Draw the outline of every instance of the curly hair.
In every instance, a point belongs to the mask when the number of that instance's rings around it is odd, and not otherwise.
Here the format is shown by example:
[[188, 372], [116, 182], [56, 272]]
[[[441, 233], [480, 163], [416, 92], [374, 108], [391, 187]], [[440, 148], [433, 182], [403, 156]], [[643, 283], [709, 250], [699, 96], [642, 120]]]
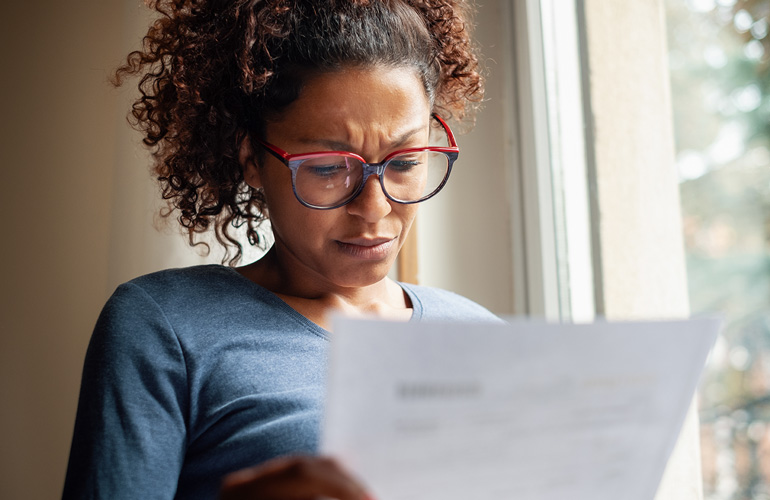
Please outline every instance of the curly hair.
[[244, 225], [250, 245], [262, 245], [257, 228], [268, 216], [263, 193], [245, 184], [238, 148], [248, 132], [260, 133], [268, 119], [275, 116], [298, 97], [304, 82], [315, 73], [376, 65], [415, 67], [434, 111], [448, 117], [462, 118], [472, 111], [483, 95], [483, 82], [468, 31], [468, 6], [461, 0], [147, 0], [147, 4], [160, 14], [144, 36], [142, 49], [129, 53], [125, 64], [116, 70], [114, 84], [121, 85], [124, 76], [139, 76], [140, 97], [134, 102], [130, 116], [133, 125], [144, 134], [143, 142], [153, 149], [154, 169], [169, 207], [163, 213], [164, 217], [177, 212], [179, 222], [187, 231], [190, 245], [197, 245], [196, 236], [214, 227], [216, 239], [227, 251], [224, 260], [233, 265], [242, 257], [242, 246], [230, 230]]

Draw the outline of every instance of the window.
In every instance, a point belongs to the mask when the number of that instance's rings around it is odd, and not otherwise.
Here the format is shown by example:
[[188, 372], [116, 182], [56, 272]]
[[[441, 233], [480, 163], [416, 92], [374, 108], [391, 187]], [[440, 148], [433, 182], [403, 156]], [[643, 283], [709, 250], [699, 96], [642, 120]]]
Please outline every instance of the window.
[[716, 500], [769, 499], [770, 495], [770, 55], [768, 31], [770, 0], [693, 0], [687, 2], [668, 0], [666, 6], [677, 157], [691, 309], [694, 314], [716, 312], [724, 314], [728, 322], [711, 358], [700, 391], [701, 440], [705, 498]]

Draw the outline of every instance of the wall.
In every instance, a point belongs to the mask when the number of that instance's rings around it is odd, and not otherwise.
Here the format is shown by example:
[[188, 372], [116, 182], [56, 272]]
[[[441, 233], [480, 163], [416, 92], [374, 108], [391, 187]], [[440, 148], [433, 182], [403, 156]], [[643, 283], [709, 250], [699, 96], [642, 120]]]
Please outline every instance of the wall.
[[120, 6], [97, 0], [78, 2], [47, 2], [46, 7], [34, 2], [17, 2], [4, 6], [0, 30], [3, 74], [1, 93], [3, 117], [0, 121], [2, 144], [2, 201], [6, 235], [3, 240], [2, 335], [0, 350], [0, 395], [2, 402], [0, 424], [4, 437], [0, 466], [0, 498], [53, 498], [60, 494], [74, 414], [80, 367], [87, 337], [106, 294], [112, 172], [116, 139], [114, 120], [116, 98], [105, 84], [105, 69], [115, 63], [120, 31]]
[[[595, 192], [598, 210], [593, 221], [598, 226], [604, 314], [614, 320], [688, 317], [689, 311], [679, 198], [675, 166], [664, 13], [661, 0], [649, 0], [619, 3], [602, 0], [584, 0], [590, 88], [590, 112], [593, 122], [593, 146], [596, 181]], [[703, 495], [700, 469], [697, 414], [691, 408], [656, 497], [660, 500], [700, 500]]]
[[[147, 199], [155, 196], [146, 167], [146, 155], [135, 147], [136, 139], [125, 122], [127, 91], [111, 89], [107, 76], [137, 41], [137, 27], [147, 21], [140, 1], [110, 2], [86, 0], [79, 2], [14, 2], [5, 6], [0, 26], [3, 76], [0, 89], [3, 116], [0, 122], [2, 181], [2, 212], [5, 216], [2, 263], [0, 361], [0, 425], [5, 440], [0, 455], [0, 498], [57, 498], [61, 492], [76, 406], [83, 356], [97, 314], [116, 283], [136, 274], [196, 258], [176, 236], [155, 232]], [[135, 214], [144, 210], [144, 222]]]
[[511, 166], [508, 153], [511, 131], [506, 126], [506, 120], [513, 111], [510, 92], [506, 92], [505, 67], [511, 64], [512, 50], [506, 47], [508, 37], [504, 31], [508, 21], [501, 2], [483, 2], [477, 11], [475, 34], [483, 53], [482, 62], [487, 78], [485, 99], [474, 128], [457, 138], [461, 153], [448, 184], [441, 194], [425, 203], [420, 209], [418, 231], [420, 283], [456, 291], [484, 305], [499, 314], [511, 314], [513, 310], [513, 291], [510, 204], [508, 184]]

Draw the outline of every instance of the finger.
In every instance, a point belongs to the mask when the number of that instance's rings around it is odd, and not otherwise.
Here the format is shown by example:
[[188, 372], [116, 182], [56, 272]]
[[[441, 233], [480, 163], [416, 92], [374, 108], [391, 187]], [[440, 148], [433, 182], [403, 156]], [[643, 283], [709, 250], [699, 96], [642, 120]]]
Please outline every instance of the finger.
[[223, 483], [221, 499], [227, 500], [251, 498], [262, 500], [307, 500], [321, 496], [342, 500], [367, 500], [371, 498], [363, 487], [335, 460], [323, 457], [291, 457], [276, 459], [256, 467], [236, 472], [226, 477]]

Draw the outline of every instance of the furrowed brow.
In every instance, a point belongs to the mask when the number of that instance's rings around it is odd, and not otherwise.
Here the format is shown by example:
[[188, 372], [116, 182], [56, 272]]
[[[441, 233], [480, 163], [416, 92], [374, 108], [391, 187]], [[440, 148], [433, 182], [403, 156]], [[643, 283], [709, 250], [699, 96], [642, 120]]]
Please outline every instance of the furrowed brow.
[[[348, 143], [339, 141], [320, 139], [307, 139], [302, 141], [308, 144], [318, 145], [324, 149], [331, 151], [344, 151], [353, 152], [353, 146]], [[390, 149], [396, 149], [407, 143], [411, 137], [425, 129], [422, 125], [405, 132], [396, 138], [389, 146]]]
[[426, 128], [423, 126], [418, 126], [406, 132], [400, 136], [396, 138], [396, 139], [391, 145], [392, 148], [397, 148], [407, 143], [411, 137], [420, 132]]

